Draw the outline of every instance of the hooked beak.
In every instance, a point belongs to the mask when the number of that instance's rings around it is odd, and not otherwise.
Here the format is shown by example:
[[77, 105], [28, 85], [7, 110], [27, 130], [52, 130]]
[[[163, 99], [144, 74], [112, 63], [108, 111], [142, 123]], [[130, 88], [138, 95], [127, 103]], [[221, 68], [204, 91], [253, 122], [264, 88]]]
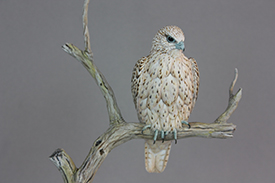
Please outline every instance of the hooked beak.
[[185, 50], [185, 46], [183, 41], [180, 41], [180, 42], [176, 44], [176, 49], [183, 50], [184, 51]]

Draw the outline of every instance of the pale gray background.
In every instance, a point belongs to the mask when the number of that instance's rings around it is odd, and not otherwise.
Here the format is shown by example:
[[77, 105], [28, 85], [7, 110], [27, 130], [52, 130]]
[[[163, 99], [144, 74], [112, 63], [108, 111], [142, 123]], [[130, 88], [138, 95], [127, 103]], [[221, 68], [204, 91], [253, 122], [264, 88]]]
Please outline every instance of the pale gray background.
[[[125, 182], [138, 183], [143, 182], [160, 183], [165, 182], [244, 183], [273, 182], [275, 178], [274, 140], [275, 118], [274, 114], [275, 64], [275, 1], [271, 0], [260, 1], [238, 0], [164, 0], [160, 1], [152, 0], [119, 0], [105, 1], [98, 0], [90, 2], [89, 17], [89, 25], [95, 62], [113, 88], [123, 115], [127, 121], [138, 121], [132, 100], [130, 89], [131, 70], [139, 58], [148, 54], [151, 47], [151, 41], [157, 30], [166, 25], [176, 25], [182, 28], [186, 37], [186, 55], [194, 57], [198, 63], [201, 75], [201, 82], [198, 100], [190, 121], [212, 122], [227, 106], [228, 88], [233, 78], [235, 66], [239, 69], [239, 79], [234, 90], [243, 87], [243, 96], [237, 110], [229, 120], [238, 126], [233, 139], [214, 139], [192, 138], [180, 140], [177, 145], [173, 144], [168, 165], [163, 174], [150, 174], [145, 171], [143, 140], [133, 140], [114, 149], [105, 160], [95, 177], [94, 182]], [[62, 182], [61, 174], [47, 158], [56, 148], [61, 147], [72, 157], [77, 166], [81, 165], [95, 139], [108, 128], [108, 118], [104, 99], [92, 78], [79, 62], [61, 50], [61, 45], [68, 41], [83, 49], [81, 16], [83, 0], [0, 0], [0, 6], [0, 178], [0, 182], [16, 183], [45, 182]]]

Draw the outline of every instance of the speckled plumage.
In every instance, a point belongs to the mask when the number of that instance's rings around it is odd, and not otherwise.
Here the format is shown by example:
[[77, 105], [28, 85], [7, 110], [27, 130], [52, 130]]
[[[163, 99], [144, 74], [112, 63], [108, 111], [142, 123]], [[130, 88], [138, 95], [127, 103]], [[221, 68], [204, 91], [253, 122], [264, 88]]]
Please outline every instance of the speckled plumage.
[[[196, 61], [192, 58], [188, 58], [183, 54], [184, 48], [184, 35], [181, 29], [176, 26], [166, 26], [158, 31], [153, 40], [150, 54], [146, 57], [142, 57], [136, 64], [133, 70], [132, 81], [132, 87], [131, 87], [135, 105], [140, 122], [150, 125], [150, 129], [157, 132], [172, 132], [176, 133], [176, 130], [183, 128], [182, 121], [188, 121], [190, 115], [198, 95], [199, 81], [199, 73]], [[145, 145], [145, 160], [146, 170], [149, 172], [161, 172], [165, 169], [169, 156], [171, 145], [171, 141], [156, 141], [154, 145], [154, 140], [146, 140]]]

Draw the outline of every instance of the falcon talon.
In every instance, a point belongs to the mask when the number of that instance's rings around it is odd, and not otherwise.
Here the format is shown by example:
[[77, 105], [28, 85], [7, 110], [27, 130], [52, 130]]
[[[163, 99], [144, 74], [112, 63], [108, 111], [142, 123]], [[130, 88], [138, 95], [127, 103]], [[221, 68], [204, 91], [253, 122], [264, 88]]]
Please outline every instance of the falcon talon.
[[158, 130], [155, 130], [154, 133], [154, 140], [153, 138], [154, 141], [153, 143], [154, 145], [157, 138], [158, 134]]
[[161, 132], [162, 144], [164, 142], [165, 134], [165, 133], [162, 129]]
[[176, 129], [173, 131], [174, 135], [175, 144], [177, 144], [177, 130]]
[[188, 126], [190, 130], [191, 126], [188, 122], [183, 120], [183, 121], [180, 122], [183, 124], [189, 125]]
[[151, 125], [145, 125], [141, 131], [141, 134], [143, 134], [143, 131], [149, 128], [151, 128]]

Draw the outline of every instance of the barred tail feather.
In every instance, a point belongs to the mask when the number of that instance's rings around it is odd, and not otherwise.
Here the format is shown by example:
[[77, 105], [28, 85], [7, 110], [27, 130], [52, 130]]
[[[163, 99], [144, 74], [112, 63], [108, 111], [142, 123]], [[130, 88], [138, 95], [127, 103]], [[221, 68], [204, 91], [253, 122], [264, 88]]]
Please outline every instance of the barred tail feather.
[[171, 141], [166, 141], [162, 143], [161, 141], [156, 141], [154, 145], [153, 142], [153, 140], [146, 140], [145, 143], [145, 165], [147, 172], [151, 173], [155, 172], [157, 173], [161, 173], [165, 168], [167, 164], [170, 152], [171, 146]]

